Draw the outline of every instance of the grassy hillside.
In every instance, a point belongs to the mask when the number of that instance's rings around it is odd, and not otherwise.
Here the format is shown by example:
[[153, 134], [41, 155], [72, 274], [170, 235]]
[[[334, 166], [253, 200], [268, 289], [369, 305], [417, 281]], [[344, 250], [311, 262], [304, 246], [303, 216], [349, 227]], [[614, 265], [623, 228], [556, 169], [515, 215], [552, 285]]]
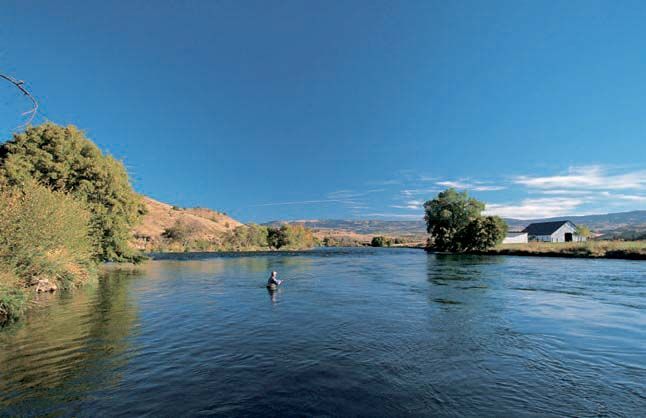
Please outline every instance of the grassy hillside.
[[620, 234], [627, 231], [646, 232], [646, 210], [635, 211], [595, 215], [573, 216], [568, 216], [529, 220], [505, 219], [511, 230], [519, 230], [531, 223], [542, 222], [569, 220], [577, 224], [586, 224], [591, 230], [610, 235]]
[[[358, 234], [362, 240], [377, 235], [383, 235], [397, 237], [421, 238], [426, 236], [426, 225], [420, 214], [420, 220], [397, 221], [389, 220], [309, 220], [287, 221], [275, 221], [264, 224], [270, 226], [278, 226], [284, 223], [301, 224], [314, 230], [318, 237], [328, 234], [343, 235]], [[588, 226], [594, 231], [602, 233], [604, 238], [641, 239], [646, 238], [646, 210], [605, 214], [599, 215], [569, 216], [540, 219], [522, 220], [509, 218], [505, 218], [510, 230], [520, 230], [531, 223], [564, 220], [570, 220], [576, 224], [584, 224]]]
[[146, 251], [175, 250], [184, 250], [187, 245], [202, 243], [217, 243], [221, 241], [224, 235], [234, 230], [243, 224], [221, 212], [205, 208], [181, 208], [157, 201], [148, 197], [143, 197], [146, 213], [143, 217], [140, 224], [133, 229], [133, 239], [132, 243], [135, 248]]

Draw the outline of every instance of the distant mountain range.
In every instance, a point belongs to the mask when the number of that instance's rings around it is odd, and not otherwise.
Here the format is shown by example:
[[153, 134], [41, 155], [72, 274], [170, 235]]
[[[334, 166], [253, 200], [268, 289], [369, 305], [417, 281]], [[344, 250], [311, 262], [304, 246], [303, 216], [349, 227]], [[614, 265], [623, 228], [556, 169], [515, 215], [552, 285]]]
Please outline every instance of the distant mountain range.
[[569, 220], [576, 224], [585, 224], [592, 230], [598, 232], [606, 233], [630, 230], [639, 231], [646, 231], [646, 210], [638, 210], [636, 211], [613, 213], [596, 215], [568, 216], [529, 220], [505, 219], [509, 226], [510, 230], [515, 230], [522, 229], [530, 223]]
[[[646, 210], [604, 214], [599, 215], [567, 216], [540, 219], [524, 220], [505, 218], [510, 230], [520, 230], [531, 223], [564, 220], [569, 220], [577, 224], [585, 224], [592, 230], [607, 236], [619, 236], [629, 238], [646, 233]], [[424, 221], [420, 219], [407, 221], [398, 220], [394, 221], [386, 220], [309, 220], [287, 221], [274, 221], [264, 224], [270, 226], [278, 226], [285, 223], [300, 224], [315, 230], [325, 230], [344, 231], [361, 234], [370, 235], [380, 234], [394, 236], [417, 236], [426, 234], [426, 226]]]

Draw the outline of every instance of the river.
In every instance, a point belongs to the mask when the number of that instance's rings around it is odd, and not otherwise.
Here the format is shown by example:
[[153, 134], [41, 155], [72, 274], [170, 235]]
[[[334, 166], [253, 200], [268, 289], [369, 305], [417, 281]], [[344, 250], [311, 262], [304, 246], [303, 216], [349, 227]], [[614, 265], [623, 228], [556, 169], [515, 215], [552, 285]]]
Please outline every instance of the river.
[[[135, 272], [113, 270], [97, 284], [72, 292], [44, 298], [24, 321], [0, 330], [0, 415], [124, 416], [251, 415], [276, 416], [646, 416], [646, 263], [642, 261], [541, 258], [537, 257], [431, 255], [416, 249], [358, 249], [324, 249], [301, 253], [213, 254], [185, 254], [159, 257]], [[287, 281], [273, 294], [265, 288], [266, 277], [274, 269]]]

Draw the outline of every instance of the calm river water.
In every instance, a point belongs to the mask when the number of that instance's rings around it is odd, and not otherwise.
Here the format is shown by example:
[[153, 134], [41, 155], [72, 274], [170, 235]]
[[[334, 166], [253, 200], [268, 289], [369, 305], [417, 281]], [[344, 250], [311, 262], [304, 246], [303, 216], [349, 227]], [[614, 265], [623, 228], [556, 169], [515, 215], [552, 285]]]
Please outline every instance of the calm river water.
[[[646, 262], [635, 261], [429, 255], [416, 249], [329, 249], [303, 253], [192, 255], [149, 262], [139, 273], [113, 272], [97, 285], [46, 300], [22, 323], [0, 330], [0, 415], [126, 416], [249, 415], [278, 416], [549, 416], [646, 416]], [[271, 269], [288, 279], [277, 293], [269, 293], [264, 283]]]

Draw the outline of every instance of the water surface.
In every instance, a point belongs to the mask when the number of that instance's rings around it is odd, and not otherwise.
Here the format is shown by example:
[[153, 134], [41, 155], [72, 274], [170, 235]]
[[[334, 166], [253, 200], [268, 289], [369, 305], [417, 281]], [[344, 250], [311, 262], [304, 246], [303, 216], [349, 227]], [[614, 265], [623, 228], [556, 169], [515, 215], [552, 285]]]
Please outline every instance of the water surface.
[[[358, 415], [369, 416], [547, 416], [645, 416], [646, 406], [646, 263], [640, 261], [426, 255], [423, 251], [399, 249], [339, 249], [299, 253], [212, 255], [186, 255], [149, 262], [138, 274], [113, 272], [97, 285], [44, 301], [24, 322], [0, 331], [0, 415], [126, 416], [235, 415], [302, 416]], [[263, 284], [272, 269], [288, 280], [278, 292], [269, 293]]]

